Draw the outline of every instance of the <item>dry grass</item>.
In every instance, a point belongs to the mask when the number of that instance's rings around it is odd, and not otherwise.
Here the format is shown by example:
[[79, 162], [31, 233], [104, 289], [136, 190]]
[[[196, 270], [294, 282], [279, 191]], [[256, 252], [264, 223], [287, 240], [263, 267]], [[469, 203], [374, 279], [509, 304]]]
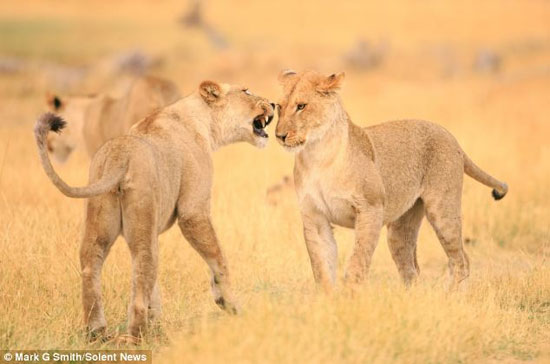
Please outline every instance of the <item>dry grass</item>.
[[[302, 3], [287, 1], [264, 3], [241, 0], [236, 3], [207, 2], [207, 18], [223, 30], [234, 47], [217, 54], [198, 32], [181, 30], [174, 22], [182, 4], [167, 2], [98, 2], [92, 12], [75, 1], [0, 3], [0, 55], [18, 55], [27, 59], [84, 64], [114, 50], [138, 46], [167, 58], [159, 73], [175, 80], [188, 93], [203, 77], [242, 82], [260, 94], [276, 99], [280, 92], [275, 79], [280, 67], [313, 68], [328, 72], [346, 70], [349, 77], [342, 96], [353, 120], [362, 125], [403, 117], [420, 117], [441, 123], [453, 133], [474, 161], [511, 186], [509, 195], [497, 204], [486, 187], [466, 178], [463, 202], [464, 231], [473, 274], [464, 292], [450, 294], [445, 291], [446, 259], [432, 230], [425, 223], [420, 235], [419, 261], [422, 272], [419, 284], [408, 291], [402, 287], [382, 235], [367, 285], [353, 297], [341, 292], [330, 298], [319, 294], [314, 289], [294, 194], [284, 194], [278, 206], [265, 204], [265, 189], [291, 171], [293, 158], [272, 141], [266, 150], [258, 151], [247, 145], [227, 147], [217, 153], [212, 216], [230, 265], [235, 287], [245, 312], [230, 318], [217, 309], [209, 293], [207, 267], [174, 227], [161, 237], [160, 276], [164, 307], [163, 319], [148, 334], [142, 346], [155, 350], [155, 362], [369, 362], [444, 363], [550, 361], [550, 155], [549, 132], [550, 74], [549, 28], [550, 6], [547, 1], [499, 1], [447, 3], [432, 1], [379, 5], [348, 2], [309, 1]], [[78, 244], [82, 223], [83, 202], [64, 198], [48, 181], [39, 164], [31, 132], [34, 119], [43, 109], [44, 83], [34, 83], [34, 74], [0, 75], [0, 349], [48, 349], [97, 348], [82, 340]], [[103, 289], [110, 330], [124, 330], [129, 292], [130, 257], [122, 238], [108, 257], [103, 274]], [[383, 67], [366, 73], [347, 68], [339, 56], [361, 35], [374, 39], [385, 38], [391, 41], [391, 53]], [[498, 75], [476, 75], [469, 66], [477, 47], [495, 48], [504, 54], [504, 70]], [[438, 61], [425, 49], [442, 44], [456, 50], [457, 73], [442, 78]], [[57, 170], [71, 184], [84, 184], [87, 178], [88, 159], [81, 153]], [[341, 265], [345, 264], [354, 237], [350, 230], [336, 229]], [[545, 45], [539, 49], [518, 51], [512, 46], [535, 39]]]

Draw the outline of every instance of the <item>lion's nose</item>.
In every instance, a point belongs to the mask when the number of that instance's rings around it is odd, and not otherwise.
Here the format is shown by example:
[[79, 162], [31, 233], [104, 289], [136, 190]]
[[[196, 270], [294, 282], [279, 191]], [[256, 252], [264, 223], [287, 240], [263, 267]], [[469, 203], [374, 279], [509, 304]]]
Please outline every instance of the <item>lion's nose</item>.
[[276, 134], [276, 137], [282, 140], [282, 142], [285, 142], [286, 138], [288, 134], [289, 133], [284, 133], [286, 134]]
[[276, 107], [276, 104], [271, 102], [270, 104], [273, 109], [274, 111]]

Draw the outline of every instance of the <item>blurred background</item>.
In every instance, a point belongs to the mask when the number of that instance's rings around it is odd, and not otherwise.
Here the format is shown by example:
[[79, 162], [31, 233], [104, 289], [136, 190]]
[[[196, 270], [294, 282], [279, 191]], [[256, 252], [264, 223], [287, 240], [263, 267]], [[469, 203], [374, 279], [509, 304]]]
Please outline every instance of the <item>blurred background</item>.
[[[243, 144], [224, 148], [215, 155], [213, 218], [244, 305], [276, 330], [257, 325], [257, 319], [246, 315], [239, 321], [211, 317], [216, 310], [209, 295], [207, 269], [174, 227], [161, 238], [161, 281], [164, 289], [165, 313], [162, 330], [144, 344], [157, 349], [176, 342], [173, 359], [216, 361], [220, 355], [249, 361], [332, 362], [346, 357], [349, 361], [462, 362], [492, 357], [530, 359], [550, 350], [541, 343], [550, 341], [548, 258], [550, 251], [550, 2], [546, 0], [302, 1], [204, 0], [170, 1], [121, 0], [115, 1], [27, 0], [0, 1], [0, 258], [0, 347], [81, 347], [85, 345], [75, 328], [80, 326], [78, 240], [82, 225], [82, 203], [62, 196], [47, 179], [39, 163], [31, 130], [36, 117], [47, 109], [45, 94], [76, 95], [102, 92], [122, 96], [135, 76], [154, 75], [174, 81], [184, 95], [193, 92], [204, 79], [240, 84], [276, 102], [282, 94], [276, 78], [281, 69], [312, 69], [328, 74], [346, 71], [346, 82], [340, 94], [353, 122], [366, 126], [393, 119], [418, 118], [440, 123], [454, 134], [467, 154], [482, 168], [510, 185], [510, 195], [497, 203], [491, 199], [489, 189], [466, 177], [463, 202], [464, 236], [472, 267], [473, 294], [460, 303], [426, 293], [414, 293], [411, 301], [434, 310], [425, 297], [438, 300], [441, 311], [409, 309], [401, 321], [389, 321], [404, 329], [386, 343], [382, 331], [370, 330], [391, 302], [404, 308], [409, 299], [391, 301], [396, 292], [385, 289], [387, 281], [399, 288], [398, 276], [382, 236], [371, 270], [372, 289], [361, 301], [336, 301], [336, 313], [313, 304], [312, 312], [294, 310], [312, 288], [312, 279], [293, 190], [285, 178], [292, 172], [293, 160], [272, 138], [264, 151]], [[123, 331], [129, 286], [130, 257], [124, 244], [116, 244], [103, 272], [108, 324]], [[420, 236], [419, 261], [424, 281], [430, 288], [445, 275], [447, 261], [431, 228], [425, 222]], [[72, 185], [86, 184], [89, 161], [84, 150], [78, 150], [74, 159], [54, 167]], [[352, 232], [336, 228], [341, 265], [345, 264], [353, 238]], [[321, 335], [298, 340], [299, 332], [316, 333], [333, 331], [341, 345], [332, 345]], [[238, 343], [226, 339], [233, 329], [253, 333]], [[447, 341], [431, 341], [434, 336], [442, 338], [442, 327], [457, 334]], [[325, 327], [324, 314], [348, 318]], [[358, 350], [365, 340], [378, 350]], [[283, 335], [291, 326], [297, 336]], [[489, 307], [491, 313], [471, 311]], [[369, 314], [359, 302], [372, 308]]]
[[[291, 2], [193, 0], [183, 1], [99, 1], [93, 2], [49, 0], [45, 1], [5, 2], [1, 5], [0, 42], [0, 74], [7, 85], [2, 89], [5, 94], [18, 96], [38, 93], [45, 89], [63, 92], [94, 92], [109, 87], [124, 74], [157, 73], [174, 79], [185, 90], [192, 90], [199, 81], [209, 77], [231, 82], [240, 82], [272, 92], [274, 78], [281, 68], [312, 69], [328, 72], [343, 70], [349, 73], [350, 95], [359, 87], [366, 102], [374, 96], [381, 97], [393, 85], [383, 86], [391, 81], [399, 85], [421, 85], [431, 92], [440, 84], [455, 84], [459, 81], [484, 81], [496, 88], [502, 89], [531, 79], [548, 77], [550, 56], [549, 13], [547, 1], [415, 1], [306, 1]], [[24, 85], [16, 81], [28, 76]]]

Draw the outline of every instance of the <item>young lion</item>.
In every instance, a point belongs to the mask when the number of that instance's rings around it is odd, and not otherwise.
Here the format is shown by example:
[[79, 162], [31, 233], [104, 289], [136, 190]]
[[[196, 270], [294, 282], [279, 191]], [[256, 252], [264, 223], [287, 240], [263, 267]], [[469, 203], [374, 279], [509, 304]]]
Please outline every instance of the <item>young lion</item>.
[[181, 96], [177, 86], [171, 81], [151, 76], [137, 78], [122, 97], [116, 98], [103, 94], [87, 96], [71, 96], [63, 98], [55, 95], [48, 95], [47, 100], [48, 107], [69, 122], [63, 134], [49, 134], [47, 140], [47, 148], [57, 161], [65, 162], [78, 145], [83, 144], [90, 158], [108, 140], [124, 134], [136, 123], [151, 113], [178, 100]]
[[337, 247], [332, 232], [331, 223], [355, 229], [356, 240], [345, 276], [346, 283], [359, 283], [365, 279], [382, 227], [387, 224], [389, 248], [402, 278], [407, 286], [417, 277], [419, 270], [416, 258], [416, 245], [419, 228], [425, 213], [448, 257], [453, 287], [469, 276], [469, 262], [463, 247], [461, 232], [461, 201], [463, 173], [492, 188], [494, 198], [498, 200], [506, 194], [508, 187], [483, 171], [470, 160], [450, 133], [438, 125], [425, 121], [410, 120], [392, 121], [362, 129], [353, 123], [344, 109], [337, 91], [340, 87], [344, 77], [343, 73], [324, 77], [315, 72], [296, 73], [287, 70], [279, 76], [284, 88], [284, 96], [279, 106], [279, 118], [276, 129], [276, 136], [285, 149], [295, 151], [294, 177], [302, 215], [305, 239], [315, 280], [328, 290], [336, 283]]
[[103, 263], [115, 239], [122, 233], [128, 243], [133, 261], [133, 286], [128, 331], [131, 338], [137, 338], [146, 326], [148, 315], [153, 317], [160, 312], [160, 299], [157, 279], [158, 235], [169, 228], [177, 220], [183, 234], [210, 267], [212, 274], [211, 284], [216, 304], [233, 314], [238, 310], [230, 288], [228, 269], [210, 219], [210, 204], [213, 168], [212, 152], [227, 144], [245, 141], [258, 147], [266, 146], [268, 136], [264, 129], [274, 116], [274, 106], [265, 99], [250, 93], [246, 88], [208, 81], [204, 81], [196, 92], [152, 115], [135, 125], [128, 134], [107, 141], [94, 156], [91, 163], [89, 185], [85, 187], [69, 187], [52, 168], [46, 148], [46, 139], [49, 131], [59, 132], [63, 127], [65, 122], [54, 114], [46, 113], [36, 122], [35, 135], [42, 164], [49, 178], [62, 193], [69, 197], [87, 198], [85, 225], [80, 255], [82, 274], [82, 294], [85, 324], [91, 337], [104, 332], [106, 325], [101, 297], [100, 274]]

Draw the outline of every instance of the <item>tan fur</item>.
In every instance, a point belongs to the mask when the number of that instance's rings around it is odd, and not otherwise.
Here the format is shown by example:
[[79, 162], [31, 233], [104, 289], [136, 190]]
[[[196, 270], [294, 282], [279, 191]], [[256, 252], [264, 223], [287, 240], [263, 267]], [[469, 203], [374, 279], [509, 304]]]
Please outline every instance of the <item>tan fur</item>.
[[76, 147], [83, 143], [90, 158], [108, 140], [124, 134], [136, 123], [152, 112], [176, 101], [181, 97], [177, 86], [170, 81], [151, 76], [136, 79], [123, 96], [117, 98], [104, 94], [85, 96], [71, 96], [64, 98], [53, 95], [47, 95], [47, 103], [52, 111], [57, 113], [70, 122], [63, 134], [49, 134], [47, 143], [48, 149], [59, 162], [65, 162]]
[[130, 337], [138, 337], [146, 325], [148, 316], [155, 316], [160, 310], [160, 299], [157, 281], [158, 235], [170, 227], [177, 220], [183, 234], [212, 270], [212, 288], [216, 304], [230, 312], [237, 312], [237, 307], [230, 288], [229, 273], [210, 218], [210, 204], [213, 168], [212, 152], [224, 145], [244, 141], [259, 147], [264, 147], [268, 139], [253, 131], [253, 120], [260, 120], [263, 127], [273, 119], [273, 106], [264, 99], [249, 93], [241, 87], [205, 81], [201, 85], [198, 91], [146, 118], [134, 126], [128, 134], [107, 141], [94, 156], [91, 163], [89, 185], [81, 188], [69, 187], [53, 170], [45, 146], [45, 140], [50, 130], [56, 131], [62, 128], [63, 120], [52, 114], [46, 114], [38, 120], [35, 129], [36, 140], [44, 169], [54, 184], [67, 196], [88, 198], [84, 232], [80, 256], [82, 271], [84, 319], [89, 332], [94, 335], [103, 331], [106, 326], [101, 297], [100, 274], [103, 263], [115, 239], [122, 233], [128, 243], [133, 261], [133, 281], [128, 330]]
[[[313, 72], [297, 73], [286, 71], [279, 76], [285, 91], [279, 106], [279, 119], [276, 130], [279, 141], [287, 149], [296, 151], [294, 175], [303, 221], [305, 239], [316, 281], [329, 290], [336, 280], [337, 248], [332, 232], [332, 224], [355, 229], [356, 240], [344, 279], [349, 283], [359, 283], [365, 279], [382, 226], [388, 226], [388, 246], [402, 278], [407, 285], [415, 279], [419, 272], [416, 256], [416, 244], [419, 227], [425, 214], [433, 227], [448, 257], [453, 287], [469, 276], [469, 262], [463, 248], [461, 232], [461, 198], [464, 173], [495, 189], [492, 193], [497, 200], [506, 194], [507, 186], [485, 173], [466, 156], [453, 136], [441, 126], [425, 121], [411, 120], [393, 121], [361, 129], [352, 122], [343, 107], [337, 91], [345, 75], [339, 74], [325, 77]], [[296, 106], [300, 104], [306, 105], [301, 112]]]

